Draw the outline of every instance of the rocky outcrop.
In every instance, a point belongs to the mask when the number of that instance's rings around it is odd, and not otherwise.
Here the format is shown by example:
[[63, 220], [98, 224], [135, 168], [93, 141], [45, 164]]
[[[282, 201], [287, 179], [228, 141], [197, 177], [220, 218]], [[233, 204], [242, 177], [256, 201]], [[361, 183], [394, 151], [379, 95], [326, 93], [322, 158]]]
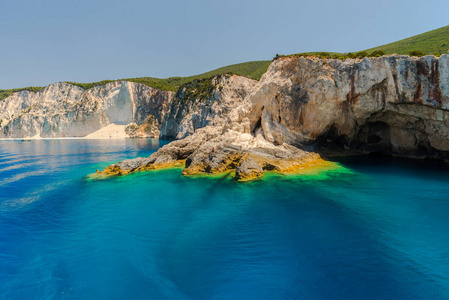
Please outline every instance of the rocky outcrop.
[[[425, 158], [449, 159], [449, 125], [449, 56], [443, 55], [439, 58], [428, 56], [420, 58], [404, 56], [340, 60], [296, 57], [279, 58], [273, 62], [258, 84], [239, 84], [239, 79], [228, 83], [231, 91], [233, 83], [244, 90], [240, 95], [245, 95], [241, 101], [229, 101], [232, 105], [218, 115], [216, 123], [201, 123], [201, 129], [192, 125], [196, 115], [207, 115], [213, 119], [214, 113], [205, 113], [208, 101], [176, 104], [172, 104], [171, 112], [162, 127], [164, 135], [183, 139], [168, 144], [148, 158], [139, 160], [138, 167], [128, 168], [125, 161], [107, 168], [103, 173], [108, 174], [110, 169], [126, 173], [145, 168], [155, 168], [185, 161], [183, 174], [214, 173], [235, 170], [238, 179], [249, 179], [261, 176], [261, 170], [274, 170], [286, 172], [323, 164], [319, 154], [332, 155], [378, 152], [392, 155]], [[227, 103], [229, 96], [215, 88], [213, 95], [223, 103]]]
[[209, 126], [223, 126], [227, 121], [229, 113], [235, 108], [243, 102], [243, 101], [254, 88], [258, 82], [255, 80], [240, 76], [230, 75], [223, 75], [206, 79], [198, 80], [191, 82], [180, 88], [176, 94], [164, 119], [161, 130], [160, 137], [167, 139], [182, 139], [194, 133], [197, 129]]
[[132, 137], [159, 137], [177, 139], [149, 157], [118, 163], [107, 168], [102, 174], [122, 174], [183, 164], [185, 168], [183, 174], [235, 172], [237, 179], [244, 180], [260, 177], [264, 171], [290, 172], [317, 165], [324, 165], [320, 155], [330, 156], [379, 152], [389, 155], [449, 160], [449, 55], [417, 57], [391, 55], [378, 58], [350, 59], [343, 60], [296, 57], [283, 57], [275, 60], [259, 82], [237, 75], [226, 75], [195, 81], [184, 86], [176, 93], [157, 90], [141, 84], [121, 81], [85, 90], [77, 86], [65, 83], [54, 84], [37, 93], [25, 91], [15, 93], [0, 103], [0, 137], [21, 137], [38, 135], [42, 137], [84, 136], [110, 124], [127, 125], [125, 132]]
[[161, 126], [157, 119], [152, 115], [149, 115], [145, 121], [139, 125], [133, 122], [126, 127], [125, 130], [129, 137], [134, 138], [158, 138], [160, 134], [160, 130]]
[[217, 174], [225, 172], [232, 172], [238, 168], [237, 179], [242, 180], [254, 179], [263, 175], [263, 170], [283, 172], [294, 172], [307, 166], [321, 165], [323, 161], [318, 154], [309, 152], [287, 145], [273, 145], [260, 136], [255, 137], [250, 134], [231, 130], [223, 132], [223, 128], [209, 126], [200, 129], [186, 138], [172, 142], [165, 146], [149, 157], [123, 161], [106, 168], [102, 173], [108, 175], [123, 175], [140, 171], [157, 169], [180, 165], [185, 167], [182, 173], [186, 175], [194, 175], [202, 173]]
[[123, 125], [134, 123], [138, 126], [146, 122], [149, 115], [154, 117], [155, 124], [161, 124], [174, 93], [167, 91], [162, 91], [137, 83], [122, 81], [118, 81], [86, 90], [74, 85], [66, 83], [59, 83], [48, 86], [39, 92], [31, 92], [27, 91], [17, 92], [0, 102], [0, 137], [83, 137], [110, 124]]
[[419, 58], [406, 56], [389, 56], [378, 58], [366, 58], [362, 60], [327, 60], [303, 58], [291, 58], [279, 59], [272, 64], [256, 90], [249, 98], [246, 111], [250, 120], [252, 132], [262, 131], [267, 141], [277, 144], [287, 143], [301, 148], [334, 155], [344, 155], [348, 153], [361, 153], [380, 152], [392, 155], [425, 158], [448, 159], [449, 143], [448, 144], [449, 128], [446, 123], [449, 118], [448, 106], [449, 102], [449, 55], [443, 55], [439, 58], [428, 56]]
[[240, 164], [236, 168], [236, 175], [235, 177], [239, 180], [251, 180], [263, 176], [263, 169], [261, 165], [255, 161], [252, 157], [248, 156], [244, 156], [246, 157], [243, 157]]

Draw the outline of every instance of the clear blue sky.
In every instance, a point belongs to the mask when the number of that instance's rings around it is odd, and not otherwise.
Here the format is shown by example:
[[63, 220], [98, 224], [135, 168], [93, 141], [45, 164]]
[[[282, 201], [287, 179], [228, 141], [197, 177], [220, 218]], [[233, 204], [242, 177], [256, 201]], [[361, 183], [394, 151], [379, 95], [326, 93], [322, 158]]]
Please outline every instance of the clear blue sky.
[[278, 0], [274, 1], [250, 0], [199, 1], [171, 0], [148, 1], [138, 0], [46, 0], [0, 0], [0, 89], [30, 86], [41, 86], [61, 81], [87, 82], [118, 78], [152, 76], [161, 78], [199, 74], [222, 66], [253, 60], [270, 60], [276, 53], [286, 54], [310, 51], [333, 51], [344, 52], [361, 50], [394, 41], [444, 26], [449, 24], [449, 1], [418, 1], [350, 0], [346, 1], [312, 0]]

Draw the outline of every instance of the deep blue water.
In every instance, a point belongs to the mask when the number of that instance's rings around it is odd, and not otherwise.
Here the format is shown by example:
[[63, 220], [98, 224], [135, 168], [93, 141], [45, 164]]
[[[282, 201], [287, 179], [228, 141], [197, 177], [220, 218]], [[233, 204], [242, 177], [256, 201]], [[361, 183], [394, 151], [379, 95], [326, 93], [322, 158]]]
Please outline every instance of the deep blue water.
[[268, 176], [264, 179], [250, 183], [240, 184], [225, 176], [214, 178], [185, 178], [178, 169], [142, 173], [104, 180], [90, 180], [85, 176], [118, 160], [153, 153], [160, 145], [158, 140], [54, 140], [29, 142], [13, 141], [0, 141], [0, 299], [449, 299], [449, 167], [443, 163], [371, 158], [344, 159], [339, 162], [346, 169], [313, 176]]

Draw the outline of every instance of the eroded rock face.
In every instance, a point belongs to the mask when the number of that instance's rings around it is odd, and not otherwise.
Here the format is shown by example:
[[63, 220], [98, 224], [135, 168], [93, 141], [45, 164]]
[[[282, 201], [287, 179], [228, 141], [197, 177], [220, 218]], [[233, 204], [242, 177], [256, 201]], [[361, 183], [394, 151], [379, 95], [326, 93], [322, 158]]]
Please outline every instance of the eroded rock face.
[[[198, 130], [193, 134], [183, 139], [171, 142], [147, 158], [140, 158], [132, 160], [126, 160], [108, 167], [101, 173], [111, 175], [123, 175], [139, 171], [163, 168], [183, 164], [185, 167], [182, 173], [186, 175], [194, 175], [203, 173], [217, 174], [237, 170], [237, 180], [248, 180], [257, 178], [263, 175], [263, 170], [286, 172], [294, 172], [305, 165], [320, 164], [322, 160], [318, 154], [304, 151], [298, 148], [287, 145], [273, 145], [260, 136], [255, 137], [248, 133], [244, 133], [211, 126], [207, 126]], [[261, 168], [255, 168], [256, 163]]]
[[145, 122], [149, 115], [153, 115], [155, 120], [160, 124], [174, 93], [167, 91], [162, 91], [137, 83], [122, 81], [118, 81], [86, 90], [74, 85], [66, 83], [59, 83], [48, 86], [39, 92], [24, 91], [15, 93], [0, 103], [0, 137], [30, 137], [34, 136], [47, 137], [80, 137], [85, 136], [110, 124], [125, 125], [135, 122], [138, 126]]
[[158, 138], [160, 134], [160, 131], [161, 125], [153, 115], [149, 115], [146, 120], [139, 125], [133, 122], [126, 127], [125, 126], [125, 131], [128, 135], [129, 137], [134, 138]]
[[[235, 170], [239, 179], [260, 177], [260, 169], [286, 172], [320, 163], [321, 159], [317, 153], [344, 155], [357, 153], [381, 152], [386, 154], [419, 158], [449, 159], [449, 125], [449, 56], [443, 54], [439, 59], [432, 56], [418, 58], [403, 56], [390, 56], [360, 60], [348, 59], [344, 61], [313, 58], [281, 58], [273, 62], [258, 84], [242, 84], [241, 79], [227, 82], [230, 91], [226, 94], [215, 89], [211, 102], [196, 102], [172, 105], [170, 114], [165, 121], [161, 135], [183, 139], [168, 144], [144, 161], [141, 165], [150, 168], [186, 161], [183, 174], [214, 173]], [[205, 122], [195, 128], [195, 116], [205, 116], [218, 120], [212, 124]], [[219, 103], [233, 103], [215, 115], [208, 107], [212, 103], [221, 107]], [[231, 96], [234, 84], [240, 92], [241, 98]], [[119, 169], [123, 167], [120, 163], [110, 167]], [[139, 169], [125, 169], [124, 174]]]
[[[229, 113], [243, 102], [243, 101], [254, 88], [258, 82], [255, 80], [240, 76], [232, 75], [225, 75], [193, 82], [181, 88], [175, 96], [163, 121], [160, 137], [167, 139], [182, 139], [194, 133], [197, 129], [209, 126], [224, 126], [228, 119]], [[203, 93], [198, 92], [199, 89], [204, 89]]]
[[446, 123], [449, 118], [448, 108], [449, 102], [449, 56], [443, 55], [439, 58], [429, 56], [418, 58], [406, 56], [389, 56], [378, 58], [366, 58], [362, 60], [327, 60], [303, 58], [284, 58], [275, 61], [263, 77], [256, 91], [249, 97], [248, 114], [253, 132], [261, 130], [266, 140], [276, 144], [288, 143], [306, 149], [341, 155], [351, 152], [365, 153], [377, 151], [387, 154], [425, 158], [448, 158], [449, 145], [448, 140], [449, 132]]
[[240, 164], [236, 169], [236, 175], [235, 177], [239, 180], [250, 180], [264, 176], [263, 175], [263, 170], [262, 166], [255, 161], [252, 157], [248, 156], [247, 156], [243, 158], [242, 159]]

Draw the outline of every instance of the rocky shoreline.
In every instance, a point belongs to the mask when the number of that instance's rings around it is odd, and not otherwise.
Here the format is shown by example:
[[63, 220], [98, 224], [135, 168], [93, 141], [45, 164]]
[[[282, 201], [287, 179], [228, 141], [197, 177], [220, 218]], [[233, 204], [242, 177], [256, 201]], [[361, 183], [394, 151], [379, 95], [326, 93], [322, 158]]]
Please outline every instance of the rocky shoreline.
[[283, 173], [292, 173], [305, 168], [310, 168], [316, 165], [321, 165], [325, 163], [317, 153], [307, 152], [292, 146], [285, 145], [277, 146], [267, 142], [261, 137], [255, 138], [248, 134], [231, 131], [221, 135], [216, 132], [213, 127], [207, 127], [198, 130], [195, 134], [184, 139], [172, 142], [147, 158], [138, 158], [119, 162], [104, 169], [100, 174], [107, 175], [125, 175], [136, 172], [179, 166], [183, 166], [182, 175], [213, 174], [218, 174], [231, 171], [235, 171], [236, 180], [243, 181], [251, 180], [263, 176], [264, 171], [275, 171]]
[[449, 156], [449, 110], [449, 56], [443, 55], [439, 58], [432, 56], [421, 57], [397, 56], [393, 55], [378, 58], [352, 59], [347, 60], [287, 57], [275, 60], [259, 82], [238, 76], [215, 78], [215, 89], [202, 99], [185, 97], [180, 92], [172, 103], [160, 136], [179, 139], [167, 145], [149, 157], [120, 162], [105, 169], [102, 174], [127, 174], [144, 169], [160, 168], [185, 162], [184, 176], [202, 173], [214, 174], [232, 170], [238, 180], [249, 180], [263, 176], [264, 171], [290, 172], [322, 163], [321, 152], [334, 155], [380, 153], [389, 155], [446, 160]]
[[26, 91], [15, 93], [0, 104], [0, 137], [43, 136], [48, 137], [85, 136], [112, 124], [126, 126], [125, 133], [131, 137], [157, 137], [176, 140], [149, 157], [120, 162], [105, 169], [103, 175], [122, 175], [144, 170], [184, 165], [183, 175], [204, 173], [211, 174], [233, 171], [239, 180], [248, 180], [262, 176], [264, 171], [288, 172], [321, 163], [323, 157], [338, 155], [380, 153], [388, 155], [449, 161], [449, 55], [416, 57], [391, 55], [375, 58], [353, 59], [322, 59], [314, 57], [282, 57], [274, 61], [259, 81], [235, 75], [223, 75], [191, 82], [180, 88], [177, 93], [162, 91], [134, 83], [116, 82], [87, 90], [65, 83], [52, 85], [37, 93]]

